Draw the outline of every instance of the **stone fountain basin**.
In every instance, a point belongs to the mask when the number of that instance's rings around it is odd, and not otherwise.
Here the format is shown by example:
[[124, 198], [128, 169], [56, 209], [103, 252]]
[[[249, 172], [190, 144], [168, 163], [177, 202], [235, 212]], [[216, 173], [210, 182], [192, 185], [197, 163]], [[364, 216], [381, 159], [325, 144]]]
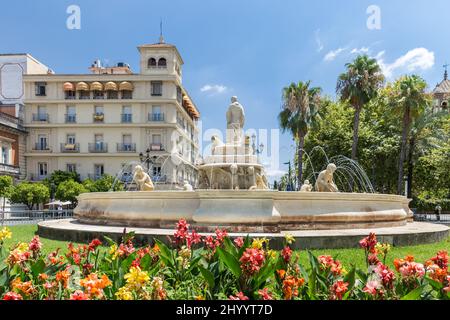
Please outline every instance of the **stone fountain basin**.
[[192, 191], [113, 192], [81, 194], [78, 198], [79, 202], [74, 211], [76, 219], [82, 223], [90, 224], [155, 228], [173, 228], [176, 221], [182, 218], [186, 219], [199, 231], [214, 231], [216, 227], [223, 227], [232, 232], [277, 232], [281, 230], [314, 230], [380, 228], [406, 225], [407, 221], [412, 219], [408, 205], [410, 200], [402, 196], [378, 194], [296, 192], [225, 190], [197, 190]]

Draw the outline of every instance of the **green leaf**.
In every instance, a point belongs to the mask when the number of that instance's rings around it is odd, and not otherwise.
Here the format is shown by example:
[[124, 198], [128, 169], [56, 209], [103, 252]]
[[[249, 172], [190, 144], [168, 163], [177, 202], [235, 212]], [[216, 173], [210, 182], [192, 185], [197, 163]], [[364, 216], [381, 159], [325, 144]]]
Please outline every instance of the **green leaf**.
[[230, 270], [236, 278], [240, 278], [242, 272], [240, 266], [239, 261], [231, 254], [225, 251], [221, 248], [220, 247], [216, 249], [218, 250], [217, 251], [220, 259]]
[[316, 257], [308, 250], [307, 252], [308, 252], [309, 261], [312, 269], [313, 270], [316, 272], [318, 272], [319, 267], [318, 265], [318, 261]]
[[45, 262], [41, 259], [39, 259], [31, 266], [31, 270], [33, 275], [35, 278], [38, 277], [39, 274], [43, 272], [46, 266]]
[[157, 239], [155, 239], [155, 241], [158, 246], [160, 250], [160, 257], [161, 259], [164, 263], [165, 264], [170, 267], [174, 267], [174, 261], [172, 253], [172, 250], [167, 247], [164, 243]]
[[104, 235], [103, 234], [103, 238], [107, 241], [110, 246], [115, 245], [117, 245], [117, 243], [112, 239], [111, 238]]
[[344, 278], [344, 282], [346, 282], [349, 284], [348, 289], [349, 293], [351, 291], [354, 286], [355, 282], [356, 269], [355, 266], [352, 266], [351, 270], [348, 272]]
[[212, 272], [204, 268], [199, 266], [199, 269], [202, 275], [205, 279], [206, 280], [211, 291], [214, 289], [215, 285], [215, 280], [214, 276]]
[[315, 270], [312, 270], [309, 276], [308, 289], [308, 293], [311, 300], [316, 300], [316, 274]]
[[152, 261], [152, 259], [150, 255], [146, 254], [140, 261], [140, 266], [142, 270], [147, 270], [149, 267]]
[[428, 283], [436, 290], [439, 291], [443, 288], [443, 284], [439, 282], [428, 277], [425, 278]]
[[227, 238], [224, 238], [224, 246], [227, 252], [231, 253], [231, 254], [237, 258], [239, 258], [238, 253], [239, 255], [239, 253], [235, 246], [232, 242], [230, 238], [229, 237], [225, 237]]
[[416, 300], [420, 299], [422, 292], [424, 288], [424, 286], [421, 286], [413, 290], [401, 298], [401, 300]]
[[275, 264], [275, 262], [269, 262], [268, 264], [267, 262], [259, 272], [256, 277], [254, 281], [254, 288], [259, 289], [260, 289], [261, 285], [266, 282], [268, 278], [272, 275], [275, 270], [274, 266]]

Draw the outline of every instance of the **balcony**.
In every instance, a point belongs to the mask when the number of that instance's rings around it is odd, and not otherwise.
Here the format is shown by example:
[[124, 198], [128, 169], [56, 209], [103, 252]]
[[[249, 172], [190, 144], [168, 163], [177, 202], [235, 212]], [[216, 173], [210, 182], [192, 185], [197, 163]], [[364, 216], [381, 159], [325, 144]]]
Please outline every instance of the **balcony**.
[[117, 152], [136, 152], [136, 144], [134, 143], [117, 143]]
[[107, 153], [108, 151], [108, 147], [107, 143], [103, 142], [98, 142], [94, 143], [89, 143], [88, 145], [88, 149], [90, 153]]
[[132, 123], [132, 114], [121, 114], [121, 122], [124, 123]]
[[65, 114], [65, 123], [76, 123], [76, 114]]
[[160, 143], [151, 143], [149, 147], [150, 151], [163, 151], [165, 150], [163, 145]]
[[93, 121], [97, 123], [101, 123], [104, 122], [104, 114], [102, 113], [94, 113], [93, 116]]
[[20, 170], [19, 167], [13, 165], [2, 163], [0, 163], [0, 174], [13, 175], [18, 175], [20, 174]]
[[72, 100], [76, 99], [76, 92], [74, 91], [66, 91], [65, 94], [65, 99], [68, 100]]
[[52, 152], [51, 151], [51, 150], [49, 146], [45, 143], [35, 143], [35, 145], [33, 149], [33, 151]]
[[37, 122], [49, 122], [49, 115], [46, 113], [37, 113], [32, 115], [32, 121]]
[[165, 121], [165, 118], [163, 113], [149, 113], [148, 116], [148, 121], [155, 122], [161, 122]]
[[80, 152], [79, 143], [61, 143], [61, 152], [64, 153], [78, 153]]

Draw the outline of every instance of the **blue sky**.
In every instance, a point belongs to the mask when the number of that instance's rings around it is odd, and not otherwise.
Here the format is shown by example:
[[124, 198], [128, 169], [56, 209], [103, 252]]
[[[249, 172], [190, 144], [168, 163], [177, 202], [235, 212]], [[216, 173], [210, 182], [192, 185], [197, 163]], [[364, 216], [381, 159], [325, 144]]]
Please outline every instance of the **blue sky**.
[[[313, 85], [322, 87], [325, 94], [333, 96], [337, 77], [344, 69], [344, 65], [361, 52], [378, 58], [389, 78], [394, 79], [404, 73], [417, 73], [427, 80], [431, 90], [442, 78], [443, 64], [450, 61], [450, 51], [448, 21], [450, 6], [449, 0], [421, 1], [354, 0], [350, 1], [244, 0], [168, 0], [164, 1], [142, 0], [44, 0], [38, 1], [15, 0], [2, 5], [0, 12], [0, 53], [28, 52], [49, 66], [58, 73], [83, 73], [97, 57], [112, 64], [121, 61], [128, 62], [134, 71], [138, 72], [138, 58], [137, 45], [158, 42], [159, 22], [162, 17], [165, 41], [176, 45], [184, 58], [183, 82], [202, 113], [204, 127], [224, 128], [224, 114], [231, 95], [237, 95], [246, 110], [246, 127], [267, 129], [278, 128], [277, 115], [280, 110], [281, 88], [293, 81], [312, 80]], [[81, 7], [81, 30], [66, 29], [67, 7], [73, 4]], [[366, 22], [370, 15], [365, 12], [371, 4], [380, 7], [381, 30], [368, 30]], [[289, 134], [283, 134], [280, 140], [280, 164], [293, 157], [292, 140]], [[287, 166], [280, 165], [280, 170], [285, 170]], [[276, 168], [272, 168], [271, 174], [276, 173]]]

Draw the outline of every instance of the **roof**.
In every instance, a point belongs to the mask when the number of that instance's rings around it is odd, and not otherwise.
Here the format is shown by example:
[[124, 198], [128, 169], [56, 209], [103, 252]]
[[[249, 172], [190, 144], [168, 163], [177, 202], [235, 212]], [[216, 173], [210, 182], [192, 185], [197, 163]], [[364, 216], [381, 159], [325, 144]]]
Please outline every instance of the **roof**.
[[436, 86], [436, 87], [433, 91], [433, 93], [450, 93], [450, 80], [446, 79], [444, 79], [441, 83]]

